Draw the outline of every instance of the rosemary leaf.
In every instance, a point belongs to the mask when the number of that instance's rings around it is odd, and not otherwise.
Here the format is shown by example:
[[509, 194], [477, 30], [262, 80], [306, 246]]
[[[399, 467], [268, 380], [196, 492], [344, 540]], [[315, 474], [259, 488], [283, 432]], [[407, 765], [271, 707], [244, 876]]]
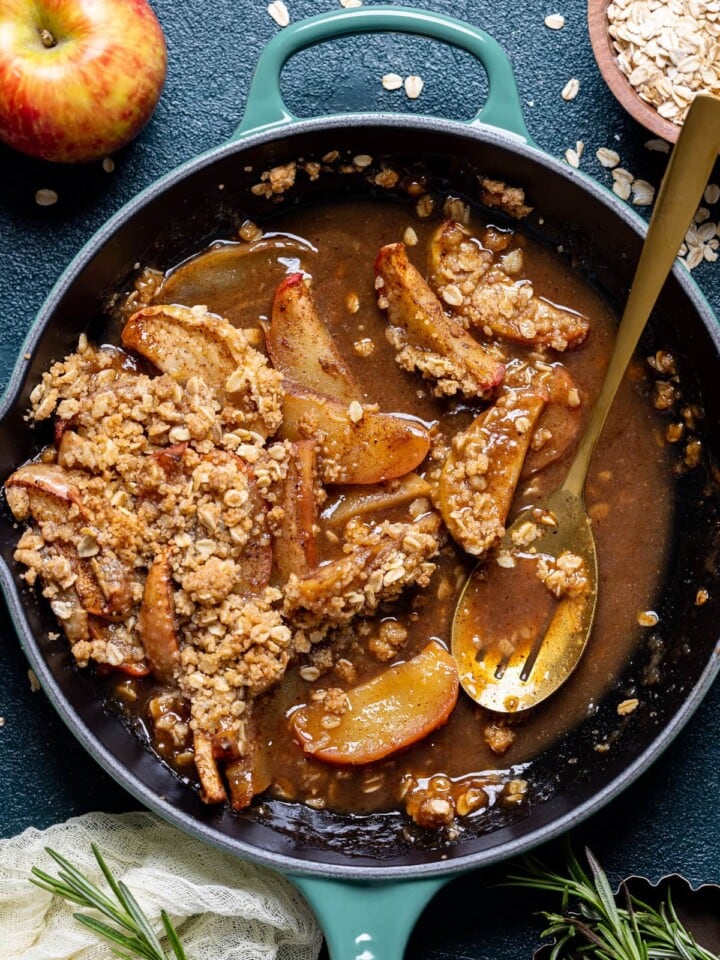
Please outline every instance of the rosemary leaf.
[[41, 871], [36, 867], [32, 867], [30, 882], [36, 886], [52, 894], [60, 896], [64, 899], [84, 905], [86, 901], [84, 897], [80, 897], [72, 888], [65, 885]]
[[73, 917], [80, 923], [110, 942], [133, 952], [136, 957], [148, 958], [146, 960], [156, 960], [156, 955], [148, 951], [145, 945], [138, 937], [124, 934], [108, 924], [92, 916], [80, 913], [74, 913]]
[[720, 960], [717, 956], [698, 944], [691, 932], [687, 930], [678, 916], [669, 893], [666, 901], [657, 908], [634, 897], [625, 886], [616, 898], [602, 868], [591, 852], [585, 850], [591, 874], [586, 872], [572, 852], [568, 853], [566, 875], [559, 874], [535, 858], [528, 858], [523, 862], [524, 873], [510, 875], [509, 884], [561, 895], [561, 912], [543, 912], [547, 925], [541, 936], [554, 938], [550, 960], [577, 960], [582, 957], [591, 960]]
[[118, 882], [118, 888], [123, 896], [123, 903], [135, 922], [139, 933], [144, 937], [147, 942], [158, 954], [163, 955], [162, 947], [155, 933], [148, 920], [130, 891], [124, 883]]
[[[74, 919], [107, 941], [113, 956], [126, 960], [170, 960], [152, 926], [133, 895], [124, 883], [115, 878], [95, 844], [91, 850], [119, 906], [67, 859], [52, 849], [46, 847], [46, 851], [59, 866], [58, 876], [54, 877], [36, 867], [32, 867], [30, 881], [37, 886], [70, 902], [97, 910], [105, 919], [83, 913], [73, 913]], [[178, 935], [166, 913], [162, 911], [161, 916], [163, 928], [175, 960], [188, 960]]]
[[90, 881], [72, 864], [64, 857], [50, 848], [46, 848], [46, 852], [51, 856], [62, 869], [57, 873], [60, 880], [73, 889], [78, 896], [85, 898], [79, 901], [85, 906], [92, 907], [113, 918], [119, 924], [127, 929], [132, 929], [131, 919], [128, 914], [118, 910], [110, 899], [102, 893], [100, 889]]
[[166, 936], [175, 956], [176, 960], [187, 960], [185, 952], [178, 935], [169, 918], [164, 909], [161, 913], [161, 917]]
[[117, 882], [101, 854], [96, 844], [92, 842], [91, 849], [96, 860], [105, 878], [118, 901], [122, 903], [119, 887]]

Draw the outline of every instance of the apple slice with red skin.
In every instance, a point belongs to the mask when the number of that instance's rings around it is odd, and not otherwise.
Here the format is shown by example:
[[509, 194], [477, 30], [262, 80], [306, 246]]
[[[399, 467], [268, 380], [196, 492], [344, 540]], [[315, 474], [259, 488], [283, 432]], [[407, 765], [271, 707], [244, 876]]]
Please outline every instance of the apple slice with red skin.
[[175, 623], [171, 570], [168, 550], [163, 550], [154, 560], [148, 571], [138, 618], [138, 626], [142, 643], [153, 673], [162, 683], [172, 683], [180, 663], [180, 652]]
[[277, 288], [273, 302], [271, 321], [266, 333], [267, 350], [274, 366], [288, 378], [305, 388], [336, 399], [347, 405], [353, 400], [362, 398], [362, 392], [345, 360], [340, 353], [327, 326], [318, 314], [309, 285], [301, 272], [288, 276]]
[[[358, 765], [381, 759], [422, 739], [447, 721], [457, 702], [459, 689], [458, 671], [453, 657], [438, 641], [431, 641], [418, 655], [407, 661], [395, 665], [371, 680], [347, 691], [347, 710], [340, 715], [330, 714], [320, 700], [293, 711], [290, 720], [292, 733], [305, 752], [326, 763]], [[328, 729], [326, 725], [329, 716], [340, 722]]]
[[[147, 677], [151, 672], [150, 664], [145, 657], [138, 660], [126, 654], [125, 658], [119, 663], [110, 663], [100, 660], [95, 662], [98, 675], [105, 676], [115, 673], [121, 673], [131, 677]], [[121, 649], [126, 648], [126, 642], [118, 636], [119, 624], [92, 615], [87, 618], [88, 622], [88, 636], [94, 641], [101, 641], [106, 644], [111, 643]], [[63, 626], [68, 639], [72, 639], [67, 626], [67, 621], [63, 620]]]
[[79, 557], [75, 548], [68, 546], [62, 550], [70, 560], [77, 577], [74, 587], [85, 610], [92, 615], [111, 620], [119, 620], [128, 614], [133, 604], [130, 581], [126, 570], [118, 558], [109, 550], [101, 549], [96, 556], [88, 559]]
[[243, 335], [225, 320], [210, 313], [195, 313], [189, 307], [165, 305], [142, 308], [130, 317], [122, 332], [122, 344], [147, 358], [159, 369], [179, 382], [184, 383], [193, 376], [200, 376], [222, 401], [225, 397], [228, 378], [244, 361], [249, 348]]
[[430, 436], [424, 425], [412, 419], [365, 409], [357, 421], [351, 418], [348, 406], [332, 398], [306, 390], [288, 381], [283, 400], [283, 424], [280, 431], [281, 437], [295, 441], [302, 439], [316, 439], [319, 447], [319, 472], [323, 482], [341, 484], [370, 484], [396, 478], [412, 471], [425, 459], [430, 447]]
[[318, 564], [317, 533], [317, 504], [315, 494], [316, 456], [316, 446], [313, 440], [302, 440], [293, 444], [286, 477], [282, 487], [278, 505], [283, 509], [282, 518], [273, 537], [273, 555], [280, 582], [284, 584], [293, 573], [300, 577], [305, 575]]
[[[71, 505], [75, 507], [77, 517], [85, 523], [90, 519], [83, 505], [79, 489], [65, 469], [55, 464], [38, 462], [24, 465], [17, 470], [6, 480], [5, 485], [10, 506], [17, 519], [23, 520], [29, 514], [38, 522], [51, 521], [57, 523], [68, 522]], [[15, 489], [22, 492], [14, 493]]]
[[163, 30], [147, 0], [66, 0], [3, 0], [0, 36], [0, 140], [25, 153], [54, 162], [84, 162], [103, 157], [119, 149], [137, 135], [151, 117], [164, 84], [167, 56]]
[[86, 612], [103, 618], [110, 619], [126, 615], [132, 604], [131, 587], [127, 572], [116, 556], [109, 550], [99, 547], [94, 556], [80, 557], [77, 547], [84, 527], [93, 525], [92, 518], [83, 502], [80, 491], [69, 472], [57, 464], [37, 463], [25, 464], [14, 472], [5, 483], [8, 503], [16, 518], [22, 520], [29, 514], [41, 527], [47, 523], [54, 525], [68, 524], [72, 534], [72, 541], [54, 538], [54, 548], [68, 558], [77, 577], [73, 588]]

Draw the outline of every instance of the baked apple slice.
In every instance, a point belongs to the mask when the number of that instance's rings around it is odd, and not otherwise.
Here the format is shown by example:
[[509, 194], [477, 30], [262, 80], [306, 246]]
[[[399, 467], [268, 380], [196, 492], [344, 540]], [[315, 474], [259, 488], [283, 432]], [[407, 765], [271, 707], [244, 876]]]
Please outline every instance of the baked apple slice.
[[292, 733], [307, 754], [331, 764], [365, 764], [388, 756], [420, 740], [445, 723], [456, 705], [459, 691], [458, 671], [453, 657], [438, 641], [431, 641], [418, 655], [407, 661], [395, 665], [371, 680], [347, 691], [340, 710], [333, 709], [335, 698], [332, 703], [320, 700], [295, 710], [290, 719]]
[[69, 521], [71, 507], [75, 517], [85, 522], [89, 522], [89, 517], [83, 505], [79, 488], [65, 469], [55, 464], [38, 462], [24, 465], [14, 472], [5, 482], [6, 494], [9, 505], [16, 519], [25, 520], [30, 516], [38, 522], [64, 523]]
[[265, 741], [257, 732], [257, 726], [251, 717], [245, 721], [246, 735], [243, 754], [225, 765], [225, 776], [229, 790], [231, 807], [235, 810], [245, 809], [252, 801], [254, 797], [262, 793], [270, 787], [272, 780]]
[[459, 392], [469, 397], [483, 396], [499, 384], [504, 377], [505, 367], [497, 352], [479, 343], [458, 320], [447, 316], [440, 301], [408, 258], [404, 244], [395, 242], [382, 248], [375, 262], [376, 282], [379, 305], [387, 310], [387, 318], [391, 328], [390, 341], [398, 350], [396, 360], [405, 370], [417, 369], [425, 378], [435, 380], [435, 394], [453, 395]]
[[280, 581], [284, 584], [292, 573], [302, 577], [318, 564], [317, 535], [317, 504], [315, 494], [316, 456], [315, 442], [309, 440], [302, 440], [292, 445], [293, 449], [289, 461], [288, 472], [283, 485], [278, 504], [282, 510], [282, 517], [273, 538], [273, 554]]
[[516, 487], [535, 428], [546, 405], [546, 396], [528, 392], [506, 391], [495, 404], [479, 415], [467, 430], [455, 436], [441, 472], [436, 498], [438, 508], [452, 537], [470, 554], [480, 556], [501, 539]]
[[[89, 656], [98, 664], [98, 672], [102, 675], [117, 672], [133, 677], [146, 677], [152, 672], [143, 648], [138, 641], [136, 632], [121, 622], [114, 622], [94, 616], [88, 616], [88, 636], [92, 642]], [[73, 654], [77, 659], [83, 648], [82, 644], [73, 646]], [[73, 641], [66, 620], [62, 620], [67, 638]]]
[[179, 306], [151, 306], [136, 312], [127, 322], [122, 332], [122, 344], [150, 360], [156, 367], [182, 383], [198, 374], [219, 395], [226, 394], [226, 384], [231, 375], [243, 361], [248, 348], [242, 334], [225, 321], [203, 310], [199, 311]]
[[468, 325], [486, 335], [537, 347], [548, 347], [560, 351], [580, 345], [590, 329], [587, 319], [572, 311], [561, 308], [537, 296], [531, 283], [508, 275], [499, 264], [493, 264], [492, 252], [484, 249], [458, 222], [450, 220], [442, 224], [433, 236], [430, 247], [430, 283], [441, 299]]
[[267, 358], [252, 347], [242, 332], [231, 325], [227, 320], [207, 312], [204, 307], [169, 306], [149, 306], [138, 311], [127, 321], [121, 336], [123, 346], [140, 354], [179, 383], [184, 384], [193, 377], [200, 377], [213, 391], [220, 404], [236, 407], [245, 414], [246, 426], [265, 435], [274, 432], [279, 424], [279, 412], [269, 400], [278, 396], [281, 391], [282, 376], [268, 365]]
[[287, 272], [289, 263], [296, 264], [295, 270], [301, 269], [300, 263], [311, 265], [317, 254], [317, 249], [301, 238], [281, 233], [274, 233], [249, 242], [218, 244], [183, 263], [166, 277], [154, 298], [155, 304], [206, 304], [211, 311], [224, 317], [237, 326], [241, 326], [268, 312], [275, 287]]
[[290, 440], [315, 439], [318, 445], [320, 477], [324, 483], [349, 484], [372, 484], [399, 477], [413, 470], [423, 461], [429, 450], [430, 438], [428, 431], [419, 421], [369, 409], [354, 400], [349, 406], [333, 398], [303, 389], [294, 383], [286, 383], [283, 404], [283, 422], [279, 436]]
[[318, 314], [308, 282], [300, 272], [286, 278], [278, 287], [274, 296], [271, 321], [266, 333], [266, 346], [273, 365], [289, 379], [310, 390], [332, 397], [345, 404], [362, 398], [362, 392], [345, 360], [340, 353], [328, 328]]
[[173, 591], [169, 553], [164, 549], [154, 560], [148, 571], [138, 618], [138, 626], [142, 643], [153, 674], [163, 683], [173, 683], [176, 672], [180, 665], [180, 652], [175, 624]]
[[120, 560], [109, 550], [101, 546], [93, 532], [98, 527], [83, 501], [82, 495], [70, 472], [56, 464], [37, 463], [25, 464], [14, 472], [5, 483], [8, 503], [15, 517], [20, 521], [32, 517], [41, 528], [50, 527], [52, 535], [47, 538], [52, 550], [67, 559], [75, 576], [72, 589], [77, 595], [84, 610], [89, 614], [110, 619], [125, 615], [132, 605], [131, 586], [128, 574]]
[[332, 626], [341, 626], [359, 615], [368, 615], [375, 611], [380, 603], [394, 600], [407, 587], [414, 584], [426, 587], [435, 568], [430, 559], [436, 555], [440, 547], [440, 517], [433, 511], [409, 523], [385, 521], [371, 527], [359, 521], [349, 523], [345, 529], [344, 552], [342, 556], [323, 564], [303, 577], [291, 577], [285, 586], [284, 614], [294, 623], [303, 627], [323, 629]]
[[414, 471], [404, 476], [380, 485], [351, 487], [343, 488], [341, 498], [324, 515], [325, 522], [333, 526], [342, 526], [355, 517], [362, 517], [368, 514], [375, 515], [386, 511], [398, 509], [422, 498], [429, 498], [431, 490], [429, 483]]
[[200, 783], [201, 797], [204, 802], [209, 804], [226, 802], [227, 798], [227, 792], [220, 773], [211, 737], [200, 731], [196, 731], [193, 740], [193, 746], [194, 760]]

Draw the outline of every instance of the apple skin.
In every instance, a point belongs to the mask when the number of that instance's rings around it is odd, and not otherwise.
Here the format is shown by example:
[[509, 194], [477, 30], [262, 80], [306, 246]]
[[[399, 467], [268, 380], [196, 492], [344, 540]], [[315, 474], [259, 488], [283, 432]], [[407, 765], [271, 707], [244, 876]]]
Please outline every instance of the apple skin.
[[0, 140], [21, 152], [50, 161], [73, 163], [93, 160], [113, 152], [134, 138], [148, 121], [155, 108], [165, 80], [168, 54], [162, 29], [147, 0], [0, 0]]

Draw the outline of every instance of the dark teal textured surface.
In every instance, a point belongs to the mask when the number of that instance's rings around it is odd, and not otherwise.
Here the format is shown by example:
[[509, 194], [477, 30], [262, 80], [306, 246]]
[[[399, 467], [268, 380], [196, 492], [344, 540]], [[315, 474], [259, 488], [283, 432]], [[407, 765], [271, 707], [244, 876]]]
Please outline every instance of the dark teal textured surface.
[[[258, 52], [278, 28], [265, 12], [265, 0], [154, 0], [167, 36], [170, 56], [168, 82], [153, 120], [140, 139], [115, 156], [116, 170], [109, 175], [97, 164], [81, 168], [60, 168], [23, 158], [0, 146], [0, 386], [5, 383], [32, 318], [60, 272], [99, 225], [136, 192], [179, 163], [228, 137], [237, 124]], [[665, 159], [642, 148], [649, 135], [624, 115], [600, 80], [590, 51], [582, 0], [562, 0], [561, 4], [428, 0], [425, 7], [466, 19], [486, 29], [504, 46], [513, 61], [529, 130], [541, 148], [558, 157], [578, 140], [586, 142], [582, 170], [609, 185], [612, 177], [594, 159], [598, 146], [617, 148], [627, 169], [657, 185]], [[689, 726], [661, 760], [626, 793], [579, 829], [573, 840], [578, 849], [587, 841], [603, 860], [613, 880], [634, 872], [656, 878], [677, 870], [695, 881], [720, 881], [720, 837], [716, 799], [719, 783], [716, 717], [720, 706], [720, 690], [715, 686]], [[469, 56], [423, 40], [384, 36], [335, 42], [297, 55], [284, 72], [283, 90], [288, 104], [299, 115], [370, 109], [401, 109], [456, 118], [471, 117], [484, 97], [485, 77]], [[90, 809], [125, 810], [134, 804], [79, 748], [39, 692], [31, 694], [26, 667], [4, 608], [0, 607], [0, 743], [0, 834], [9, 836], [31, 825], [42, 827]], [[540, 924], [530, 917], [539, 902], [488, 888], [488, 873], [460, 876], [436, 897], [417, 926], [406, 955], [415, 959], [529, 957]], [[421, 74], [427, 86], [415, 103], [380, 88], [379, 77], [389, 71]], [[720, 308], [720, 264], [703, 264], [694, 274], [716, 311]], [[294, 20], [335, 6], [335, 0], [286, 0]], [[40, 186], [56, 189], [60, 198], [56, 207], [37, 208], [33, 196]], [[580, 93], [573, 102], [563, 103], [559, 92], [571, 75], [580, 79]], [[559, 8], [568, 21], [557, 33], [543, 26], [543, 17]]]

